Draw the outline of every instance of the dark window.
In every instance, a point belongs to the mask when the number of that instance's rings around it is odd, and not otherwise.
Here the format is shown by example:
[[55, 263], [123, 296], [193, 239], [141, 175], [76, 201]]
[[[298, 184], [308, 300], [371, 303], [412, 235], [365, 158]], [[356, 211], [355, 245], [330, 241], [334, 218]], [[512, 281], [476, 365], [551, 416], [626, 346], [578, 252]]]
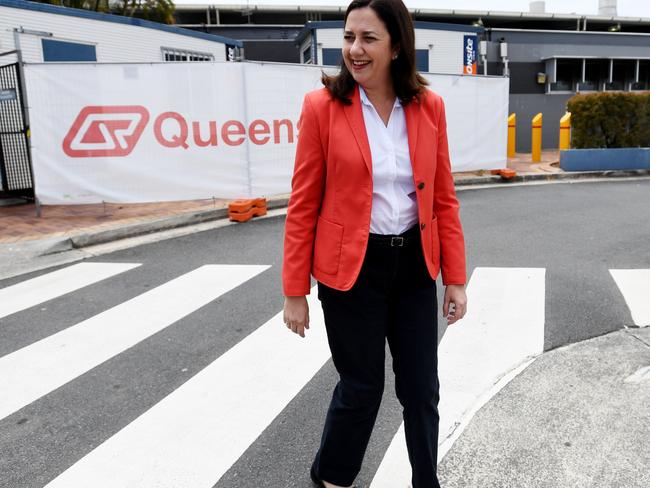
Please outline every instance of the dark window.
[[556, 82], [550, 84], [551, 91], [574, 91], [576, 84], [581, 80], [582, 74], [582, 59], [556, 59]]
[[605, 85], [605, 90], [627, 90], [632, 84], [635, 78], [636, 60], [613, 60], [613, 68], [612, 81], [611, 83], [607, 82]]
[[302, 62], [307, 64], [312, 62], [311, 55], [311, 46], [307, 46], [303, 51], [302, 53], [303, 57], [303, 61]]
[[608, 80], [609, 66], [609, 60], [605, 59], [585, 59], [585, 82], [580, 82], [578, 87], [580, 91], [596, 91], [600, 90], [602, 84]]
[[339, 66], [341, 61], [342, 56], [342, 52], [340, 48], [337, 49], [333, 48], [322, 48], [322, 65]]
[[650, 60], [643, 60], [639, 62], [639, 81], [632, 84], [632, 90], [650, 90]]
[[95, 46], [91, 45], [47, 39], [42, 39], [43, 58], [45, 62], [68, 61], [88, 61], [90, 62], [97, 61]]
[[416, 49], [416, 67], [417, 71], [422, 72], [429, 72], [429, 50], [425, 49]]

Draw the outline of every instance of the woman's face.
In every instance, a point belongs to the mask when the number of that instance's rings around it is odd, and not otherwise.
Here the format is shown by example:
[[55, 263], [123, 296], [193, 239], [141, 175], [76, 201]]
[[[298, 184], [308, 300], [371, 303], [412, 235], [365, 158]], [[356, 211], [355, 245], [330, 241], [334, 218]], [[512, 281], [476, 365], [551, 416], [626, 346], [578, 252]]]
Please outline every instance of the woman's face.
[[390, 66], [393, 54], [397, 53], [397, 50], [391, 48], [391, 41], [390, 36], [384, 24], [371, 7], [363, 7], [352, 10], [348, 15], [344, 29], [344, 39], [342, 51], [344, 63], [357, 83], [365, 87], [377, 87], [384, 83], [390, 83]]

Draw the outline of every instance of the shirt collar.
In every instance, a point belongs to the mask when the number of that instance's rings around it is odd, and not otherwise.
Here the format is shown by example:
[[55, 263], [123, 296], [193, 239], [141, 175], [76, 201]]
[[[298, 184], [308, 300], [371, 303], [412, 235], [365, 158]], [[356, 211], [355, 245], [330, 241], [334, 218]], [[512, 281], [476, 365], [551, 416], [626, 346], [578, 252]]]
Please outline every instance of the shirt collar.
[[[359, 83], [359, 90], [361, 102], [366, 105], [371, 107], [373, 106], [371, 102], [369, 100], [365, 92], [365, 91]], [[396, 97], [395, 102], [393, 107], [402, 107], [399, 97]]]

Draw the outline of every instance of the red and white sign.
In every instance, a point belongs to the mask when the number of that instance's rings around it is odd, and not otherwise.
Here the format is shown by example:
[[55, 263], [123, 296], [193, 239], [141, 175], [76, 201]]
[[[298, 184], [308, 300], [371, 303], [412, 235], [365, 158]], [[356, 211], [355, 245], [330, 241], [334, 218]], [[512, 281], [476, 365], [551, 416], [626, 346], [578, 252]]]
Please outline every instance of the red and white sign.
[[[304, 94], [310, 90], [320, 88], [321, 67], [306, 65], [221, 62], [217, 63], [77, 64], [30, 64], [25, 67], [31, 126], [31, 138], [36, 194], [44, 204], [115, 202], [142, 202], [218, 198], [247, 198], [290, 193], [298, 129], [297, 125]], [[426, 74], [432, 88], [445, 98], [452, 167], [454, 171], [502, 167], [505, 162], [506, 148], [508, 93], [508, 78], [438, 76]]]
[[110, 156], [115, 157], [126, 156], [130, 154], [138, 141], [149, 119], [149, 112], [143, 106], [88, 106], [81, 110], [63, 141], [63, 150], [69, 157], [91, 157]]

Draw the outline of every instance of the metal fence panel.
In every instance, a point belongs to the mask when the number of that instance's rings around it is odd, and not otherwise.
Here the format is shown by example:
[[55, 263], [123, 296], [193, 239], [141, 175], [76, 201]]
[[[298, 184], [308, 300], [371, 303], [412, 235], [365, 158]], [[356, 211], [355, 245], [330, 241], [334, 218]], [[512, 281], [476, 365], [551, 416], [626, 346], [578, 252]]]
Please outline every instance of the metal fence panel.
[[21, 92], [21, 76], [19, 63], [8, 64], [0, 67], [0, 196], [33, 196], [33, 183], [28, 145], [28, 133], [29, 129], [26, 122], [24, 102]]

